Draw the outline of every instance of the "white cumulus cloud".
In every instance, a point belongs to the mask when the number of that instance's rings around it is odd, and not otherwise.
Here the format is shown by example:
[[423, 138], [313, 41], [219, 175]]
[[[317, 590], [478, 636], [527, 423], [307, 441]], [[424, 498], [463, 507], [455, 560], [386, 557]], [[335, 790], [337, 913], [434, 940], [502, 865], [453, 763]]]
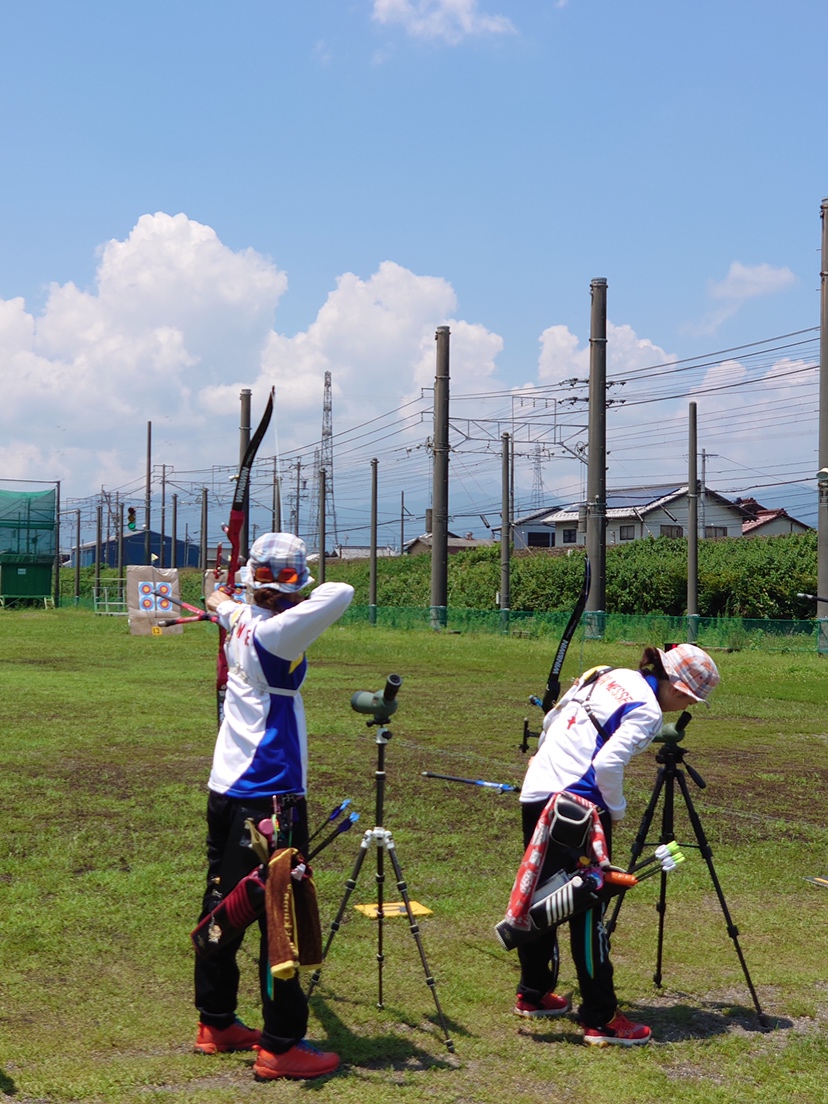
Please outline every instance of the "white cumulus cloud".
[[788, 267], [778, 267], [765, 263], [750, 266], [734, 260], [730, 266], [725, 279], [708, 283], [708, 294], [718, 305], [706, 313], [698, 325], [690, 328], [692, 332], [702, 335], [713, 335], [723, 323], [735, 315], [746, 302], [764, 296], [778, 294], [796, 283], [796, 275]]
[[456, 292], [445, 279], [419, 275], [388, 260], [366, 279], [350, 272], [341, 275], [307, 329], [288, 338], [274, 324], [288, 278], [271, 260], [251, 249], [233, 251], [222, 243], [213, 229], [181, 215], [143, 215], [125, 240], [108, 242], [101, 248], [94, 287], [85, 291], [70, 283], [52, 286], [43, 310], [34, 316], [21, 298], [0, 300], [0, 362], [5, 384], [0, 420], [4, 442], [0, 457], [5, 478], [65, 480], [68, 495], [78, 497], [140, 479], [145, 467], [147, 421], [152, 423], [153, 460], [175, 471], [198, 471], [237, 461], [240, 390], [251, 387], [254, 419], [271, 387], [276, 386], [278, 434], [283, 449], [304, 447], [320, 437], [325, 371], [331, 371], [338, 430], [360, 423], [400, 405], [434, 383], [436, 326], [451, 325], [452, 389], [473, 389], [492, 376], [503, 339], [480, 326], [456, 318]]
[[485, 34], [515, 34], [515, 28], [511, 21], [505, 16], [480, 12], [478, 0], [374, 0], [372, 18], [382, 25], [400, 25], [411, 37], [435, 40], [439, 39], [451, 44], [457, 44], [466, 37]]

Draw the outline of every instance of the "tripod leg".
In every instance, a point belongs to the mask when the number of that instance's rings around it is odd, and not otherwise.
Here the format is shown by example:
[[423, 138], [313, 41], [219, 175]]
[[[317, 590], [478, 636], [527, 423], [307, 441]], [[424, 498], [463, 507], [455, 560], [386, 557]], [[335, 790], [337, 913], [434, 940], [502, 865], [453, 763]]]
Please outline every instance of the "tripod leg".
[[[664, 782], [665, 771], [663, 767], [658, 772], [656, 782], [652, 794], [633, 844], [628, 870], [631, 870], [644, 850], [654, 814]], [[617, 895], [611, 914], [605, 924], [608, 936], [614, 931], [619, 913], [625, 896], [625, 890]]]
[[[338, 912], [330, 927], [330, 931], [322, 953], [323, 964], [334, 937], [340, 926], [347, 904], [354, 889], [369, 846], [373, 838], [373, 832], [369, 830], [364, 834], [356, 861], [351, 874], [345, 883], [346, 887]], [[319, 968], [312, 974], [307, 992], [308, 999], [319, 981], [322, 967], [320, 963]]]
[[748, 970], [747, 965], [738, 940], [738, 928], [733, 922], [712, 861], [712, 852], [706, 837], [698, 814], [692, 802], [684, 775], [679, 773], [678, 778], [688, 813], [701, 853], [705, 860], [727, 927], [727, 932], [733, 943], [761, 1026], [770, 1030], [770, 1025], [762, 1010]]
[[454, 1045], [449, 1033], [443, 1012], [437, 994], [435, 981], [430, 971], [424, 950], [418, 924], [412, 910], [406, 882], [397, 856], [395, 846], [390, 832], [385, 832], [385, 843], [397, 880], [397, 885], [405, 906], [411, 933], [417, 946], [426, 977], [426, 982], [431, 990], [440, 1024], [442, 1028], [447, 1048], [450, 1053], [454, 1053]]
[[[664, 800], [661, 835], [659, 841], [660, 845], [675, 840], [674, 829], [675, 780], [677, 776], [684, 782], [682, 774], [677, 770], [674, 762], [670, 760], [664, 767]], [[655, 973], [653, 979], [656, 986], [661, 987], [665, 920], [667, 904], [666, 900], [667, 874], [663, 871], [660, 877], [660, 887], [659, 898], [656, 908], [658, 915], [657, 958]]]
[[384, 940], [384, 883], [385, 879], [384, 868], [384, 830], [377, 829], [375, 832], [377, 836], [377, 868], [376, 872], [377, 894], [377, 933], [378, 995], [377, 1008], [384, 1009], [383, 990]]

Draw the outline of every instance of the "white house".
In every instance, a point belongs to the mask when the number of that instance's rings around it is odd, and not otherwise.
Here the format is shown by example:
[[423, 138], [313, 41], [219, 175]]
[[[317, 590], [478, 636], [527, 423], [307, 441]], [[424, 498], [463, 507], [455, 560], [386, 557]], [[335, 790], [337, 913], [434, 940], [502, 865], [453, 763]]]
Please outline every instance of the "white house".
[[[682, 485], [666, 484], [607, 491], [606, 502], [606, 545], [621, 544], [650, 536], [687, 537], [689, 510], [688, 487], [686, 483]], [[513, 522], [514, 548], [566, 548], [586, 545], [586, 533], [578, 523], [583, 506], [577, 503], [547, 511], [539, 511]], [[700, 536], [710, 539], [741, 536], [745, 514], [740, 506], [706, 487], [698, 500], [698, 522]]]
[[753, 498], [737, 499], [737, 503], [746, 515], [742, 525], [742, 535], [748, 537], [785, 535], [791, 533], [799, 533], [808, 531], [810, 527], [792, 517], [783, 509], [768, 509], [763, 507]]

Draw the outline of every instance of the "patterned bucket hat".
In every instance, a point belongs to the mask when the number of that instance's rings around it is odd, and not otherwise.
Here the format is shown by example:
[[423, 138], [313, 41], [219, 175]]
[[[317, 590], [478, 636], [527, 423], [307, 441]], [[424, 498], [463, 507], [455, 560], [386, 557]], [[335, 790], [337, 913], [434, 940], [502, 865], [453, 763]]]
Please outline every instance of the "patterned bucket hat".
[[296, 592], [314, 581], [308, 570], [305, 544], [300, 538], [288, 533], [267, 533], [257, 538], [251, 547], [247, 566], [249, 573], [247, 583], [254, 589], [269, 588], [288, 593]]
[[691, 644], [683, 643], [665, 652], [658, 649], [666, 673], [672, 685], [698, 702], [706, 702], [713, 690], [719, 682], [720, 676], [714, 661], [703, 649]]

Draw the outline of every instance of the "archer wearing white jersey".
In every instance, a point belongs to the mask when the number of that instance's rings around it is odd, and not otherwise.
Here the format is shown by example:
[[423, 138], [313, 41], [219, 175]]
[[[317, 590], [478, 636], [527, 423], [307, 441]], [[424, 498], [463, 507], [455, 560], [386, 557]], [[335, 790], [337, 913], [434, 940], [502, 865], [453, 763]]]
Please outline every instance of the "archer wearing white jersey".
[[[244, 826], [249, 818], [256, 824], [273, 815], [277, 800], [291, 818], [287, 846], [307, 856], [308, 835], [306, 801], [308, 753], [305, 715], [300, 690], [307, 671], [306, 649], [345, 612], [353, 597], [353, 587], [343, 583], [324, 583], [305, 597], [299, 592], [313, 581], [307, 569], [305, 543], [289, 533], [267, 533], [253, 542], [247, 566], [248, 602], [242, 606], [219, 590], [206, 600], [227, 633], [225, 644], [228, 674], [223, 720], [217, 738], [210, 777], [207, 816], [208, 883], [201, 914], [203, 920], [258, 863]], [[249, 1029], [236, 1018], [239, 973], [235, 958], [243, 936], [206, 958], [195, 958], [195, 1001], [200, 1020], [195, 1049], [203, 1053], [258, 1049], [253, 1071], [258, 1080], [317, 1077], [334, 1071], [340, 1063], [337, 1054], [317, 1050], [304, 1041], [308, 1019], [307, 999], [296, 975], [286, 980], [270, 976], [266, 923], [262, 917], [259, 968], [264, 1030]]]

